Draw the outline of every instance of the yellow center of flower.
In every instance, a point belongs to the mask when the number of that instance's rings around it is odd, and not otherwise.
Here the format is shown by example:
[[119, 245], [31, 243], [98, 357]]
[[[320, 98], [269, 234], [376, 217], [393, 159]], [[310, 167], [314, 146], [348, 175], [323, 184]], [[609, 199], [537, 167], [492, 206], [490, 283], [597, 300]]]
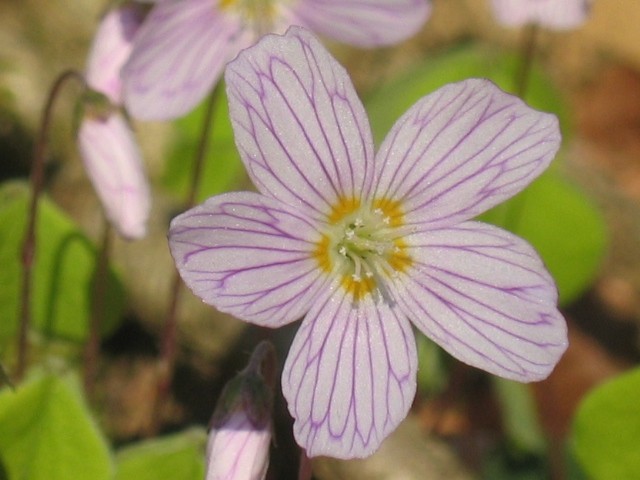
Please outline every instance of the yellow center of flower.
[[219, 9], [230, 11], [240, 15], [244, 24], [251, 26], [257, 34], [267, 34], [271, 29], [276, 11], [275, 0], [219, 0]]
[[412, 265], [412, 258], [408, 255], [406, 244], [402, 239], [403, 231], [403, 215], [400, 203], [383, 198], [374, 200], [371, 204], [363, 205], [359, 200], [351, 198], [340, 200], [334, 207], [328, 218], [329, 227], [318, 242], [314, 255], [321, 269], [328, 273], [340, 275], [342, 287], [357, 301], [370, 294], [385, 301], [391, 301], [387, 286], [388, 282]]

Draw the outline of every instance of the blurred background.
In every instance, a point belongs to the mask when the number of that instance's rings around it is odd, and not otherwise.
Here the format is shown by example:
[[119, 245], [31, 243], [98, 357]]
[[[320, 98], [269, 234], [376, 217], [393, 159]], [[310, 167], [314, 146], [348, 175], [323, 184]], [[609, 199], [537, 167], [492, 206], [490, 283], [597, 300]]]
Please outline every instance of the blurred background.
[[[533, 68], [524, 100], [561, 118], [564, 145], [549, 173], [522, 196], [482, 218], [517, 232], [536, 246], [558, 282], [562, 309], [569, 326], [569, 348], [548, 380], [527, 386], [507, 383], [453, 361], [424, 338], [419, 339], [420, 362], [419, 391], [409, 418], [370, 460], [344, 462], [325, 459], [314, 461], [314, 476], [319, 479], [529, 478], [620, 478], [601, 465], [584, 465], [585, 453], [608, 448], [577, 437], [576, 413], [584, 398], [602, 384], [638, 366], [640, 352], [640, 2], [629, 0], [596, 0], [586, 25], [571, 31], [538, 31]], [[206, 426], [223, 384], [243, 367], [254, 345], [265, 338], [275, 343], [282, 363], [297, 324], [273, 332], [256, 328], [216, 312], [185, 291], [179, 309], [177, 367], [172, 391], [160, 410], [155, 409], [158, 346], [174, 272], [165, 237], [170, 219], [182, 210], [203, 111], [198, 111], [172, 123], [134, 123], [153, 187], [153, 208], [148, 237], [136, 242], [113, 239], [108, 303], [94, 398], [88, 402], [98, 425], [113, 451], [121, 452], [157, 434], [180, 435], [193, 426]], [[10, 373], [15, 354], [16, 316], [20, 270], [17, 254], [24, 230], [27, 181], [42, 108], [54, 79], [67, 68], [83, 69], [88, 47], [105, 3], [97, 0], [0, 0], [0, 361]], [[408, 106], [443, 84], [471, 76], [485, 76], [513, 92], [515, 73], [520, 63], [524, 31], [497, 25], [488, 2], [477, 0], [433, 0], [433, 14], [418, 36], [400, 45], [368, 52], [330, 43], [329, 48], [347, 68], [367, 108], [378, 143]], [[74, 139], [73, 115], [78, 89], [66, 88], [55, 111], [47, 170], [42, 242], [52, 241], [38, 269], [32, 363], [57, 373], [81, 368], [81, 348], [87, 337], [91, 279], [103, 224], [101, 209], [83, 169]], [[217, 104], [210, 151], [198, 197], [200, 201], [220, 191], [252, 188], [236, 156], [224, 100]], [[276, 432], [269, 478], [295, 478], [298, 455], [290, 433], [291, 423], [279, 391], [275, 406]], [[0, 459], [9, 435], [0, 425]], [[640, 398], [640, 383], [625, 390], [630, 398]], [[200, 478], [193, 472], [172, 478]], [[6, 403], [0, 394], [0, 420]], [[202, 435], [195, 434], [195, 444], [202, 445]], [[595, 405], [595, 411], [616, 410]], [[576, 457], [576, 441], [583, 447]]]

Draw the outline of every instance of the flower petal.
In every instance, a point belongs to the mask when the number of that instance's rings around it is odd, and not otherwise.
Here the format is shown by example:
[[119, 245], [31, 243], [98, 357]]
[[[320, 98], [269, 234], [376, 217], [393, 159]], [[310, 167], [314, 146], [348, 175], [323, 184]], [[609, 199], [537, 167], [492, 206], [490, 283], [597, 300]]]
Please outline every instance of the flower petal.
[[290, 349], [283, 371], [282, 386], [289, 410], [295, 420], [294, 431], [297, 442], [306, 449], [309, 456], [327, 455], [338, 458], [364, 457], [374, 452], [384, 440], [406, 416], [414, 397], [416, 386], [417, 358], [414, 336], [408, 321], [403, 314], [384, 303], [375, 304], [370, 295], [365, 297], [356, 308], [338, 287], [334, 292], [317, 302], [303, 321]]
[[150, 208], [150, 192], [142, 162], [142, 157], [132, 132], [123, 116], [118, 113], [112, 113], [105, 119], [83, 118], [78, 131], [79, 148], [88, 175], [100, 199], [108, 219], [123, 236], [129, 238], [140, 238], [146, 234], [146, 225]]
[[195, 107], [207, 94], [221, 75], [227, 61], [233, 57], [242, 46], [237, 38], [240, 28], [239, 22], [235, 17], [218, 12], [212, 0], [165, 0], [157, 3], [149, 14], [135, 38], [132, 54], [122, 72], [124, 84], [125, 103], [128, 110], [134, 117], [147, 120], [162, 120], [182, 116]]
[[535, 23], [548, 28], [562, 30], [576, 28], [583, 24], [589, 15], [591, 2], [587, 0], [492, 0], [494, 10], [498, 21], [502, 24], [509, 27], [517, 27]]
[[144, 17], [141, 8], [132, 3], [112, 10], [107, 13], [100, 23], [93, 41], [87, 62], [86, 77], [87, 84], [92, 88], [106, 95], [114, 105], [122, 104], [122, 84], [120, 76], [120, 70], [129, 57], [134, 36], [140, 26]]
[[423, 26], [431, 11], [431, 4], [426, 0], [362, 0], [356, 1], [334, 0], [301, 0], [292, 7], [297, 23], [306, 26], [312, 30], [342, 42], [363, 47], [375, 47], [397, 43], [414, 35]]
[[291, 27], [284, 36], [270, 35], [265, 37], [255, 46], [245, 50], [226, 68], [226, 82], [231, 116], [237, 147], [254, 183], [261, 192], [293, 206], [299, 207], [318, 217], [325, 216], [338, 200], [360, 195], [370, 187], [373, 144], [367, 116], [346, 72], [310, 33], [299, 27]]
[[172, 222], [169, 234], [171, 252], [182, 278], [192, 291], [207, 303], [248, 322], [271, 327], [277, 327], [298, 319], [306, 313], [326, 277], [313, 256], [318, 235], [311, 220], [278, 201], [255, 193], [237, 192], [217, 196], [175, 218]]
[[207, 444], [206, 467], [205, 480], [232, 480], [237, 479], [260, 480], [266, 478], [269, 461], [269, 449], [271, 441], [271, 427], [270, 422], [262, 428], [256, 427], [242, 410], [231, 415], [224, 425], [218, 428], [214, 427], [210, 432]]
[[420, 100], [396, 123], [385, 140], [378, 155], [379, 179], [376, 196], [400, 201], [406, 215], [405, 223], [424, 227], [447, 226], [473, 217], [519, 192], [548, 166], [559, 147], [561, 138], [556, 117], [533, 110], [518, 98], [503, 92], [488, 80], [471, 79], [446, 86]]
[[557, 293], [554, 283], [536, 252], [522, 239], [496, 227], [476, 222], [465, 222], [455, 227], [436, 230], [407, 237], [408, 250], [415, 264], [401, 281], [395, 282], [398, 304], [419, 329], [459, 360], [502, 377], [525, 382], [544, 379], [548, 376], [567, 346], [567, 325], [556, 307]]

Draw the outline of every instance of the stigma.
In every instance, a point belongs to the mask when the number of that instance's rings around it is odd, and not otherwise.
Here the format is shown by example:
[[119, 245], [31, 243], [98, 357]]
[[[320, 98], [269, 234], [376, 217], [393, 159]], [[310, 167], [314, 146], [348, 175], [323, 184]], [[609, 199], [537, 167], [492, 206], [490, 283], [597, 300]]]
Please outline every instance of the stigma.
[[403, 216], [399, 203], [383, 199], [378, 199], [366, 204], [353, 199], [341, 199], [334, 207], [328, 217], [327, 228], [322, 233], [322, 239], [318, 244], [315, 256], [323, 270], [339, 277], [342, 286], [356, 302], [370, 294], [378, 301], [393, 303], [387, 286], [413, 263], [402, 238], [406, 230], [403, 225]]

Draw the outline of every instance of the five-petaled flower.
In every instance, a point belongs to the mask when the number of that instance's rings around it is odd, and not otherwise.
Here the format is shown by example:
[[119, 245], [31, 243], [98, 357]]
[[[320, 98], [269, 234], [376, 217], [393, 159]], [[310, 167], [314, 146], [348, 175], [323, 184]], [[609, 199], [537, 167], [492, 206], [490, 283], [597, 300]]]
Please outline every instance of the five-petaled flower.
[[238, 52], [255, 42], [259, 36], [271, 32], [284, 32], [289, 25], [300, 25], [332, 38], [355, 46], [372, 47], [396, 43], [411, 36], [422, 26], [430, 11], [430, 0], [166, 0], [157, 3], [147, 18], [136, 39], [131, 57], [123, 70], [126, 108], [134, 117], [149, 120], [160, 120], [178, 117], [188, 113], [203, 99], [220, 77], [227, 62], [234, 58]]
[[150, 206], [150, 194], [139, 148], [127, 121], [121, 111], [122, 89], [120, 70], [130, 53], [133, 38], [143, 19], [142, 11], [135, 4], [125, 4], [108, 12], [100, 23], [91, 48], [85, 78], [91, 91], [86, 95], [82, 116], [77, 133], [80, 152], [88, 175], [98, 195], [108, 219], [125, 238], [139, 238], [145, 235]]
[[579, 27], [585, 22], [589, 14], [592, 1], [588, 0], [492, 0], [494, 10], [499, 23], [509, 27], [518, 27], [530, 24], [536, 24], [542, 27], [557, 30], [566, 30]]
[[566, 325], [556, 306], [556, 285], [532, 247], [511, 233], [470, 219], [523, 189], [549, 165], [561, 142], [556, 116], [531, 110], [519, 99], [503, 92], [486, 80], [469, 80], [446, 86], [420, 100], [397, 121], [376, 156], [367, 117], [345, 70], [303, 29], [293, 27], [283, 36], [269, 35], [227, 66], [226, 84], [237, 147], [259, 193], [237, 192], [216, 196], [175, 218], [170, 229], [170, 247], [177, 266], [187, 285], [206, 302], [245, 321], [274, 328], [304, 317], [291, 347], [282, 374], [282, 388], [295, 423], [294, 434], [309, 456], [362, 457], [371, 454], [408, 413], [416, 388], [417, 353], [410, 322], [461, 361], [504, 377], [526, 382], [546, 378], [567, 346]]

